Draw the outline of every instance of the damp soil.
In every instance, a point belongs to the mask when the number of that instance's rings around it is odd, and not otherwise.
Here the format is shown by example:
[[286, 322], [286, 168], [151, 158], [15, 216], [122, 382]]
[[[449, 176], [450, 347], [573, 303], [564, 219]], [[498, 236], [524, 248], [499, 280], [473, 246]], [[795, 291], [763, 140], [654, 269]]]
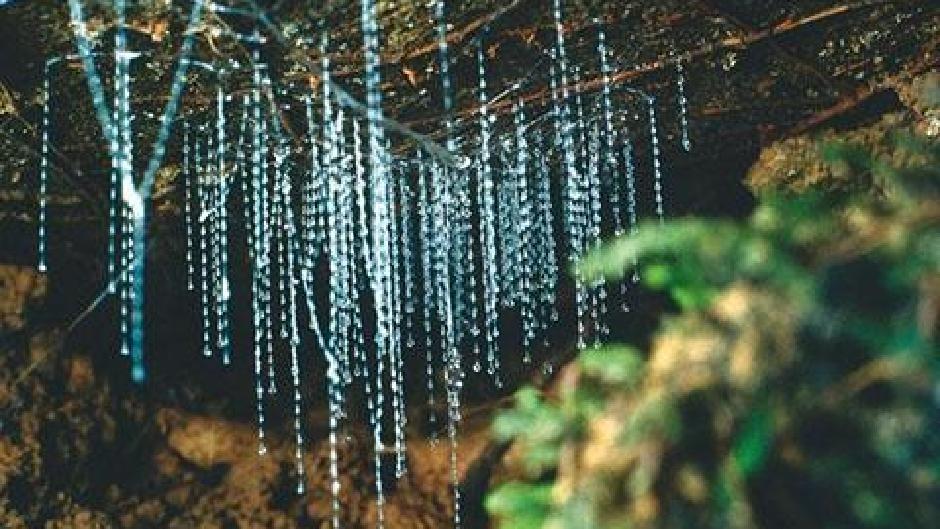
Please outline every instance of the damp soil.
[[[306, 421], [311, 426], [304, 455], [306, 494], [297, 496], [293, 433], [276, 421], [267, 431], [267, 454], [259, 455], [255, 423], [158, 404], [139, 392], [128, 391], [99, 373], [89, 356], [62, 353], [63, 331], [24, 328], [5, 335], [0, 362], [0, 519], [3, 528], [122, 529], [153, 527], [172, 528], [264, 528], [329, 527], [333, 510], [329, 477], [329, 445], [325, 433], [315, 428], [327, 422], [312, 409]], [[386, 528], [435, 528], [448, 526], [453, 515], [449, 441], [420, 433], [409, 434], [407, 472], [397, 480], [390, 471], [383, 472]], [[375, 527], [377, 514], [373, 457], [369, 433], [354, 424], [343, 430], [339, 443], [339, 515], [343, 528]], [[490, 410], [486, 407], [466, 410], [459, 434], [458, 474], [461, 478], [486, 445]], [[24, 278], [34, 274], [31, 269], [16, 267]], [[393, 457], [382, 463], [393, 467]]]

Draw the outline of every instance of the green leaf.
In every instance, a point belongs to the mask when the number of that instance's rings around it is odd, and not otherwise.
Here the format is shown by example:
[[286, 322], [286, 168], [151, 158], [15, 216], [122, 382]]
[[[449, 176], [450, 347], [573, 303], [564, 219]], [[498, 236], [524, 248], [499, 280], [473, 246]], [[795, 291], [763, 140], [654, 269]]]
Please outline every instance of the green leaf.
[[509, 529], [540, 529], [543, 525], [552, 503], [552, 484], [530, 484], [515, 482], [510, 482], [497, 488], [486, 497], [485, 504], [486, 511], [493, 515], [499, 517], [499, 527]]
[[618, 385], [634, 386], [639, 380], [643, 373], [644, 362], [638, 351], [632, 347], [620, 345], [613, 345], [600, 348], [586, 350], [580, 354], [578, 361], [585, 374], [595, 377], [606, 383]]
[[760, 471], [764, 465], [773, 443], [774, 433], [773, 415], [769, 408], [763, 406], [754, 410], [743, 425], [741, 432], [737, 437], [732, 448], [732, 456], [739, 471], [746, 477], [750, 476]]
[[646, 266], [643, 271], [642, 277], [645, 284], [655, 289], [661, 289], [666, 287], [672, 279], [672, 276], [670, 267], [662, 263], [653, 263]]

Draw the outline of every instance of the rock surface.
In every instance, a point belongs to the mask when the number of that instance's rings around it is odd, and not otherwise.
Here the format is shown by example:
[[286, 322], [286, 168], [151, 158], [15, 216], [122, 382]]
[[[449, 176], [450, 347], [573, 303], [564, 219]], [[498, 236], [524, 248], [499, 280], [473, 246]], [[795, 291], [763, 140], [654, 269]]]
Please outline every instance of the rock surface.
[[36, 302], [44, 296], [46, 291], [46, 281], [45, 276], [37, 272], [35, 268], [15, 265], [0, 265], [0, 333], [19, 330], [25, 325], [25, 316], [31, 304]]

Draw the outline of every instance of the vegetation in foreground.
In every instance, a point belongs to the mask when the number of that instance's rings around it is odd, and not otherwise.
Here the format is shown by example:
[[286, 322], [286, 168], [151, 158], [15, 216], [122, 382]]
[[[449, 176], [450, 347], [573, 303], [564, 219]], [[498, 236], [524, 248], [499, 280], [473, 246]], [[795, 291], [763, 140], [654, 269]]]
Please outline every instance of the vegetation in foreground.
[[940, 144], [908, 135], [894, 140], [904, 162], [883, 163], [860, 147], [834, 143], [821, 149], [826, 163], [854, 181], [871, 183], [863, 189], [768, 194], [747, 221], [687, 219], [642, 228], [636, 236], [619, 240], [587, 257], [580, 265], [585, 276], [617, 278], [636, 269], [646, 286], [666, 292], [678, 305], [679, 313], [664, 318], [648, 354], [621, 344], [585, 351], [547, 395], [529, 387], [518, 392], [515, 406], [494, 421], [495, 435], [516, 439], [525, 476], [497, 487], [486, 503], [501, 528], [526, 529], [651, 528], [931, 528], [940, 526], [940, 401], [940, 358], [937, 354], [940, 304]]

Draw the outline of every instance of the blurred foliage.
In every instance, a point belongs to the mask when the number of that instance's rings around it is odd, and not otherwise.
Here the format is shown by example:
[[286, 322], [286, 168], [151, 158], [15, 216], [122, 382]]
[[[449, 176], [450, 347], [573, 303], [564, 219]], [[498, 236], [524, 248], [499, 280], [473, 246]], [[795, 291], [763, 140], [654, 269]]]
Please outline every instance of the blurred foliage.
[[940, 528], [940, 361], [937, 344], [940, 300], [940, 145], [922, 138], [900, 135], [893, 141], [909, 155], [901, 168], [884, 163], [856, 145], [832, 143], [821, 148], [825, 161], [872, 184], [869, 189], [766, 195], [748, 221], [684, 219], [644, 227], [634, 236], [618, 240], [586, 257], [579, 266], [585, 277], [621, 278], [636, 271], [648, 287], [665, 291], [677, 302], [681, 312], [664, 318], [648, 354], [622, 345], [585, 350], [548, 394], [529, 388], [519, 391], [516, 404], [495, 419], [495, 436], [516, 439], [525, 475], [492, 491], [487, 506], [501, 528], [585, 529], [590, 528]]

